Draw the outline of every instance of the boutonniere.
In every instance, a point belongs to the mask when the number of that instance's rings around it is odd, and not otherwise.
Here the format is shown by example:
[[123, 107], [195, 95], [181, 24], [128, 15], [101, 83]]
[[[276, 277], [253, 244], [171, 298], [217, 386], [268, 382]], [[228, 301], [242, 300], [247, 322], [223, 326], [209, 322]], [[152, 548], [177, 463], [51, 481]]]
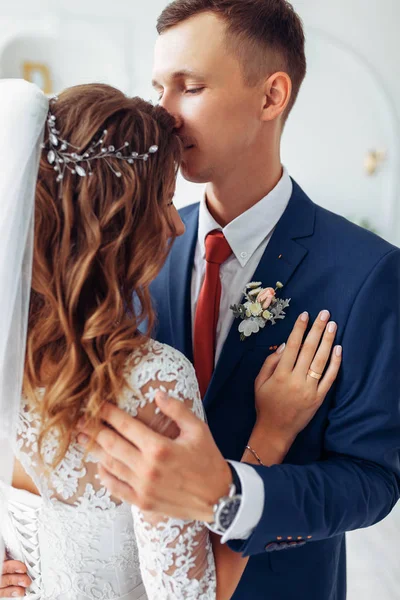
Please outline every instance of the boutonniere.
[[286, 317], [285, 309], [289, 307], [291, 299], [281, 299], [277, 297], [277, 291], [283, 287], [282, 282], [277, 282], [275, 288], [263, 288], [261, 282], [251, 282], [246, 285], [243, 292], [245, 299], [244, 303], [230, 306], [236, 319], [241, 319], [238, 329], [240, 333], [240, 339], [243, 341], [254, 333], [258, 333], [269, 322], [274, 326], [278, 320], [282, 320]]

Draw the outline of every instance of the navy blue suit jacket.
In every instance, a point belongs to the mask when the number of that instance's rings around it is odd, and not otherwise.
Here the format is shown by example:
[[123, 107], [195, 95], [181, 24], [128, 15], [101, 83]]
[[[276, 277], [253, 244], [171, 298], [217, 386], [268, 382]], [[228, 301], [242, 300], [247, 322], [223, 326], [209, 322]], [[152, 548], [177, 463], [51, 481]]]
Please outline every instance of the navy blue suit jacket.
[[[261, 520], [249, 540], [231, 542], [231, 547], [251, 557], [233, 600], [299, 600], [344, 600], [346, 595], [345, 532], [374, 524], [389, 513], [400, 495], [400, 250], [367, 231], [314, 204], [294, 181], [293, 194], [252, 279], [273, 287], [278, 280], [285, 284], [280, 296], [292, 298], [286, 319], [241, 342], [235, 321], [227, 338], [204, 401], [209, 424], [215, 440], [225, 457], [239, 461], [255, 422], [254, 381], [268, 353], [287, 339], [298, 315], [307, 309], [313, 321], [321, 309], [328, 309], [338, 325], [337, 343], [343, 344], [343, 365], [337, 381], [312, 421], [298, 436], [282, 465], [256, 468], [265, 485], [265, 505]], [[186, 226], [186, 233], [176, 241], [164, 268], [152, 286], [152, 294], [159, 319], [155, 335], [157, 339], [178, 349], [193, 362], [190, 289], [193, 261], [198, 229], [198, 205], [192, 205], [180, 211]]]

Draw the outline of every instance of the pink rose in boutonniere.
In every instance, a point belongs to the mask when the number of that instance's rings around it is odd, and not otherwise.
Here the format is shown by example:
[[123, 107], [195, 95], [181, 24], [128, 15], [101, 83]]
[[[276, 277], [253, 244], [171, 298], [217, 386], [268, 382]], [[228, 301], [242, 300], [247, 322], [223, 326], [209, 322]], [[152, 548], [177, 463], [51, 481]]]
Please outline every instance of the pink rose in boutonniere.
[[268, 288], [264, 289], [260, 292], [259, 293], [257, 297], [257, 302], [261, 303], [263, 307], [264, 310], [269, 308], [273, 300], [276, 295], [276, 290], [273, 288]]
[[235, 318], [240, 318], [241, 322], [238, 327], [241, 341], [243, 341], [254, 333], [258, 333], [269, 321], [274, 326], [278, 320], [282, 320], [286, 317], [285, 309], [289, 306], [291, 299], [281, 299], [277, 297], [277, 291], [283, 287], [282, 282], [277, 282], [275, 288], [263, 288], [261, 282], [252, 282], [247, 284], [244, 290], [245, 302], [241, 304], [230, 306]]

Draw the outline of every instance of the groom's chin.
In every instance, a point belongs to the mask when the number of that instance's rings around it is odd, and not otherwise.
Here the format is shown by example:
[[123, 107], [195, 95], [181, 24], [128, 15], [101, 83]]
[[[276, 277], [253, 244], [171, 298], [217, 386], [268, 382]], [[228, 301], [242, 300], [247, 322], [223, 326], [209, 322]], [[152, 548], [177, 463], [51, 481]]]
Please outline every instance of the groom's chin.
[[207, 184], [210, 180], [210, 176], [209, 172], [205, 173], [205, 171], [197, 168], [189, 163], [183, 161], [181, 165], [180, 171], [183, 178], [189, 182], [193, 183], [202, 184]]

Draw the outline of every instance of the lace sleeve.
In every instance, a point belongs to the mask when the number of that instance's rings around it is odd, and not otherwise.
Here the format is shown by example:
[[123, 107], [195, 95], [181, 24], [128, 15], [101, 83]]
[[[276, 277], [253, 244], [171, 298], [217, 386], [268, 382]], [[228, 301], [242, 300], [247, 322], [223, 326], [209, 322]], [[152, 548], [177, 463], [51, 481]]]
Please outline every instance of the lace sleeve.
[[[137, 507], [132, 507], [133, 516], [138, 547], [142, 577], [149, 599], [154, 600], [216, 600], [216, 579], [214, 558], [208, 530], [202, 522], [178, 520], [141, 512]], [[146, 422], [152, 429], [172, 437], [177, 436], [176, 425], [159, 412], [154, 402], [156, 391], [161, 390], [186, 403], [198, 417], [204, 420], [204, 412], [193, 367], [183, 355], [169, 347], [153, 342], [152, 350], [133, 368], [129, 380], [133, 391], [127, 391], [119, 407]]]

